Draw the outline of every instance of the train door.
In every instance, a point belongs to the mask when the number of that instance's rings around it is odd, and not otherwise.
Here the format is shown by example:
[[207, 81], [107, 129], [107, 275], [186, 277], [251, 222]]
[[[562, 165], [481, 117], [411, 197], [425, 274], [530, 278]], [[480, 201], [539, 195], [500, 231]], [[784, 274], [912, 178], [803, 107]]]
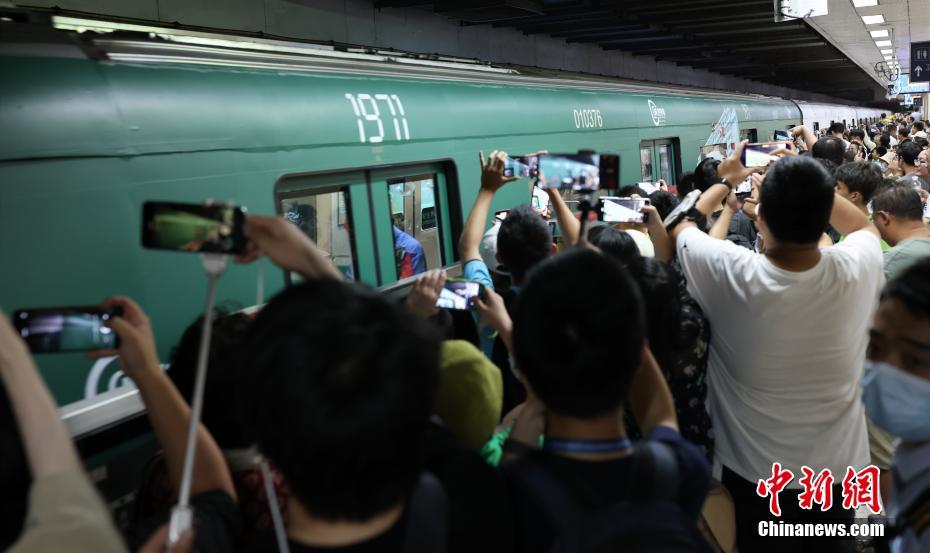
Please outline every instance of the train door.
[[442, 266], [442, 252], [436, 210], [435, 175], [423, 175], [419, 176], [387, 180], [387, 187], [391, 212], [392, 234], [395, 228], [413, 238], [423, 250], [423, 263], [413, 267], [405, 267], [404, 253], [395, 245], [395, 261], [398, 278], [412, 276], [422, 268], [430, 269]]
[[661, 179], [672, 185], [676, 183], [681, 164], [677, 138], [668, 138], [667, 139], [647, 140], [640, 143], [641, 174], [642, 182], [656, 182]]

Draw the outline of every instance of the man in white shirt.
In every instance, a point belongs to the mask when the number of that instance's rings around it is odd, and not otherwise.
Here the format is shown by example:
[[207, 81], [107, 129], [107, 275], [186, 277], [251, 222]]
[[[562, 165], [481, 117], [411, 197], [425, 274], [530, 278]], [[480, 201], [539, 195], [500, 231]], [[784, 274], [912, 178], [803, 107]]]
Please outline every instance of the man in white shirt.
[[[868, 325], [883, 282], [882, 259], [878, 232], [860, 210], [834, 192], [834, 180], [817, 160], [791, 155], [772, 164], [761, 188], [758, 225], [766, 247], [763, 255], [711, 237], [687, 221], [671, 230], [690, 291], [710, 320], [713, 331], [709, 355], [708, 404], [717, 441], [715, 465], [722, 465], [723, 481], [734, 498], [740, 551], [854, 551], [855, 542], [773, 538], [760, 537], [760, 520], [851, 522], [856, 511], [842, 509], [841, 483], [849, 465], [858, 471], [870, 464], [866, 426], [858, 385], [864, 360]], [[797, 507], [803, 464], [818, 473], [829, 468], [834, 478], [833, 508], [828, 512]], [[769, 498], [756, 495], [758, 482], [772, 478], [775, 461], [795, 475], [780, 498], [782, 517], [771, 516]], [[739, 162], [742, 146], [718, 168], [721, 178], [735, 182], [747, 171]], [[846, 238], [839, 244], [820, 250], [817, 243], [830, 223]], [[715, 185], [706, 193], [725, 195], [727, 183]]]

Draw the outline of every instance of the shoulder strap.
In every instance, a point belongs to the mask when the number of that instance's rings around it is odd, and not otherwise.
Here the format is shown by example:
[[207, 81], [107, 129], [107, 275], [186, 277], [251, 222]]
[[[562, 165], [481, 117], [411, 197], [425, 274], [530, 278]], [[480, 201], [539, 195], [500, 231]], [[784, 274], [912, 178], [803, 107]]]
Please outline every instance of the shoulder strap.
[[657, 500], [676, 501], [678, 494], [678, 465], [675, 453], [667, 444], [659, 441], [645, 440], [636, 445], [633, 462], [633, 467], [630, 473], [630, 500], [642, 503]]
[[440, 482], [432, 473], [423, 472], [410, 498], [406, 523], [403, 553], [445, 553], [447, 540], [447, 530], [448, 508], [446, 495]]

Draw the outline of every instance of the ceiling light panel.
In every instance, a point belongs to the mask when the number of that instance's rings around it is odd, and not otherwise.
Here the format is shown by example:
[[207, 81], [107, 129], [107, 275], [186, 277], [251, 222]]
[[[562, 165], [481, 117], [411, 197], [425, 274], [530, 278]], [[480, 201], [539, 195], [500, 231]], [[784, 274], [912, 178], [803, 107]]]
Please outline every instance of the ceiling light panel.
[[881, 47], [887, 47], [892, 46], [892, 41], [890, 40], [886, 40], [882, 41], [876, 41], [876, 46]]
[[863, 22], [867, 25], [884, 23], [885, 21], [884, 16], [880, 14], [876, 15], [862, 16]]
[[884, 38], [889, 37], [889, 31], [887, 30], [878, 30], [874, 31], [870, 31], [870, 34], [872, 38]]
[[853, 5], [858, 8], [861, 7], [869, 7], [878, 5], [878, 0], [853, 0]]
[[886, 55], [890, 55], [894, 53], [894, 50], [889, 48], [890, 49], [883, 49], [881, 50], [881, 54]]

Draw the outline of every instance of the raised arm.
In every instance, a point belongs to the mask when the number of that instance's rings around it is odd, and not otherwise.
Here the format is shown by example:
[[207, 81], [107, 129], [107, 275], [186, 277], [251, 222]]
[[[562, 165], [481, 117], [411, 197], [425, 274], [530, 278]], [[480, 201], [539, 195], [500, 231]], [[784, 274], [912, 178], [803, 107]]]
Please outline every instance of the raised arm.
[[644, 436], [648, 436], [651, 431], [658, 426], [664, 426], [678, 430], [678, 426], [673, 399], [667, 384], [658, 364], [648, 346], [644, 346], [642, 355], [641, 364], [634, 377], [629, 396], [629, 406]]
[[792, 136], [797, 137], [801, 137], [807, 147], [809, 151], [817, 141], [817, 137], [811, 129], [804, 125], [800, 125], [791, 129]]
[[475, 307], [481, 319], [487, 324], [496, 330], [509, 353], [513, 354], [513, 343], [512, 339], [513, 329], [513, 324], [502, 297], [494, 291], [488, 288], [485, 288], [483, 297], [479, 297], [475, 299]]
[[504, 164], [507, 154], [501, 151], [493, 151], [486, 163], [483, 152], [479, 152], [479, 157], [482, 169], [481, 176], [481, 185], [471, 211], [465, 223], [459, 242], [459, 253], [462, 263], [475, 259], [481, 259], [479, 245], [484, 232], [490, 206], [495, 193], [505, 184], [517, 179], [514, 177], [503, 177]]
[[82, 470], [80, 462], [68, 432], [61, 419], [55, 403], [40, 375], [26, 345], [0, 310], [0, 375], [7, 392], [34, 480], [64, 472]]
[[262, 254], [266, 255], [277, 265], [287, 271], [295, 272], [307, 280], [326, 278], [343, 279], [343, 276], [326, 255], [313, 241], [296, 226], [280, 217], [260, 216], [248, 216], [245, 226], [245, 233], [248, 239], [246, 252], [235, 260], [240, 263], [249, 263], [259, 258]]
[[847, 235], [860, 230], [866, 230], [880, 238], [879, 232], [875, 227], [868, 219], [866, 215], [853, 204], [841, 196], [836, 194], [834, 199], [834, 203], [830, 218], [830, 224], [842, 235]]
[[[94, 352], [93, 357], [118, 354], [120, 367], [136, 384], [147, 410], [147, 414], [159, 443], [164, 451], [164, 457], [172, 487], [176, 492], [180, 489], [186, 446], [186, 440], [191, 414], [190, 407], [167, 376], [160, 368], [153, 335], [148, 317], [134, 301], [125, 297], [115, 297], [106, 301], [102, 306], [107, 309], [118, 307], [122, 309], [122, 315], [111, 319], [111, 326], [120, 339], [120, 348], [115, 351]], [[220, 449], [202, 423], [198, 431], [191, 489], [191, 495], [213, 490], [221, 490], [235, 497], [232, 479]], [[212, 370], [222, 370], [214, 366]]]
[[574, 215], [562, 197], [560, 191], [556, 189], [546, 189], [555, 212], [558, 221], [562, 236], [563, 242], [570, 245], [576, 244], [579, 238], [581, 223]]
[[663, 261], [668, 262], [674, 257], [674, 248], [657, 209], [653, 205], [642, 207], [641, 211], [645, 216], [645, 224], [654, 247], [656, 257]]
[[729, 234], [729, 227], [736, 212], [739, 208], [734, 191], [730, 191], [725, 205], [718, 218], [708, 233], [712, 237], [723, 240], [726, 240]]

